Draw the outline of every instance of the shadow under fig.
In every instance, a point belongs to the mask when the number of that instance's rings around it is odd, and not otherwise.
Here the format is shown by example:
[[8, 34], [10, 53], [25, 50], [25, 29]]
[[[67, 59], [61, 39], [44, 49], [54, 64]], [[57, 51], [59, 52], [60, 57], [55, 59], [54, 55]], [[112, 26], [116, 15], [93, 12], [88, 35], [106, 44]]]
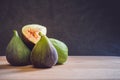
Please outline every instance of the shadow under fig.
[[36, 71], [41, 70], [43, 69], [36, 69], [35, 67], [34, 69], [32, 65], [22, 66], [14, 66], [7, 64], [3, 64], [1, 65], [0, 66], [0, 77], [2, 77], [2, 76], [11, 74], [22, 73]]
[[41, 71], [50, 69], [52, 68], [36, 68], [32, 65], [20, 66], [13, 66], [9, 64], [0, 64], [0, 77], [6, 75], [20, 73], [30, 72], [37, 71]]

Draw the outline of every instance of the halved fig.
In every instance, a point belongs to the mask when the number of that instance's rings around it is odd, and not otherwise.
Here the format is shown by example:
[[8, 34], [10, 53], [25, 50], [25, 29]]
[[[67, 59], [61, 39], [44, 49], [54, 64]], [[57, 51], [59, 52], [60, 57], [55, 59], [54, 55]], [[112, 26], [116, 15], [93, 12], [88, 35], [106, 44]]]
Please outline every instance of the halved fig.
[[32, 49], [37, 42], [41, 39], [41, 35], [40, 37], [39, 32], [40, 32], [45, 35], [46, 35], [47, 31], [46, 27], [38, 24], [30, 24], [23, 26], [22, 31], [22, 35], [24, 43], [31, 49]]

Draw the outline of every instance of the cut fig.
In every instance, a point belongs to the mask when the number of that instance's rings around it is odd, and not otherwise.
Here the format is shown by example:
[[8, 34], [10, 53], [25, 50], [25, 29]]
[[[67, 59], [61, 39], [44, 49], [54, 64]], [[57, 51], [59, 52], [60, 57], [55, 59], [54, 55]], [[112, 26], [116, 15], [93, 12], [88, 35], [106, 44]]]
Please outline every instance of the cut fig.
[[40, 32], [45, 35], [46, 35], [47, 31], [46, 27], [38, 24], [31, 24], [23, 26], [22, 31], [23, 40], [26, 45], [31, 49], [32, 49], [37, 42], [41, 39], [41, 35], [40, 37], [39, 32]]

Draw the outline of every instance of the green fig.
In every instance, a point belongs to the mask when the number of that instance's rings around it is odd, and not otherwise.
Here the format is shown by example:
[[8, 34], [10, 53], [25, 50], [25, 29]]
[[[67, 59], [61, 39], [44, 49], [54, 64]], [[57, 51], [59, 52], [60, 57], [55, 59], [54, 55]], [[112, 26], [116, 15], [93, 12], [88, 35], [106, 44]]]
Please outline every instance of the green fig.
[[50, 41], [47, 36], [43, 34], [40, 32], [41, 39], [36, 43], [32, 51], [31, 56], [31, 61], [34, 66], [34, 67], [41, 68], [49, 68], [56, 64], [58, 59], [58, 55], [56, 49], [55, 48]]
[[59, 40], [53, 38], [49, 38], [52, 43], [56, 49], [58, 54], [58, 59], [57, 64], [62, 64], [66, 62], [68, 57], [68, 49], [67, 45], [63, 42]]
[[6, 49], [6, 58], [9, 63], [14, 66], [23, 66], [29, 64], [30, 64], [30, 56], [31, 52], [23, 42], [19, 36], [17, 31], [16, 30], [12, 31], [14, 32], [14, 34], [8, 45]]

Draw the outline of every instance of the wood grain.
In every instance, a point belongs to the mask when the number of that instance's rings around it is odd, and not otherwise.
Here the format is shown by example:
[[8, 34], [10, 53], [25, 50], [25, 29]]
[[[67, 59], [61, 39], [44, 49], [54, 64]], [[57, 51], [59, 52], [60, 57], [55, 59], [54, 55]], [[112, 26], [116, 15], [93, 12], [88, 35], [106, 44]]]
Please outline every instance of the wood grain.
[[69, 57], [67, 61], [64, 65], [56, 65], [51, 68], [44, 69], [40, 68], [39, 69], [37, 68], [32, 67], [32, 65], [24, 66], [14, 67], [16, 66], [10, 66], [8, 62], [6, 60], [5, 56], [1, 57], [0, 58], [0, 80], [22, 80], [20, 79], [25, 80], [46, 80], [51, 79], [60, 80], [67, 79], [69, 80], [74, 79], [72, 80], [79, 79], [89, 79], [93, 80], [100, 79], [106, 80], [104, 79], [112, 80], [116, 79], [120, 79], [120, 57], [110, 56], [69, 56]]

